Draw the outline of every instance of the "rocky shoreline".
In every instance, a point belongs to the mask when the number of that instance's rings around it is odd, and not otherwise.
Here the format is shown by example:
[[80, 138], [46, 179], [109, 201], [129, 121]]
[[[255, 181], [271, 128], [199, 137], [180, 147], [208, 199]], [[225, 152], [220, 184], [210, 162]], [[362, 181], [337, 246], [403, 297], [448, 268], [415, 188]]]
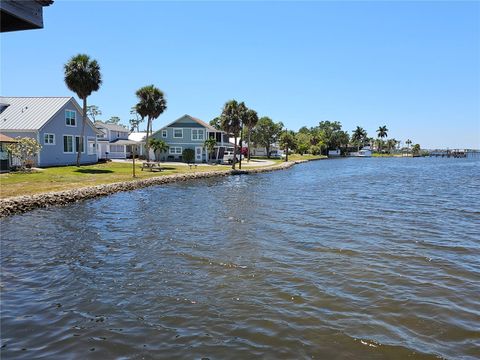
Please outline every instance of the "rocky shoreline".
[[287, 169], [298, 163], [306, 162], [308, 160], [302, 160], [293, 162], [287, 162], [263, 168], [222, 171], [215, 170], [211, 171], [167, 175], [138, 180], [134, 180], [109, 184], [100, 185], [69, 190], [8, 198], [0, 200], [0, 217], [4, 217], [27, 212], [39, 208], [44, 208], [52, 206], [58, 206], [93, 198], [109, 195], [118, 192], [128, 191], [155, 185], [159, 185], [183, 181], [233, 175], [250, 174], [268, 172], [278, 170]]

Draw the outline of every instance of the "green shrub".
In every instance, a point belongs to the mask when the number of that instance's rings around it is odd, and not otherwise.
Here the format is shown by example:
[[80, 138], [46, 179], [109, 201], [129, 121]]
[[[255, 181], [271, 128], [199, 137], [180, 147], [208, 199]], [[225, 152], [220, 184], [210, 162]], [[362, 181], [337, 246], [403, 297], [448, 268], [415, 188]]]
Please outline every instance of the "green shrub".
[[194, 162], [195, 154], [194, 150], [189, 148], [185, 149], [184, 149], [182, 153], [182, 158], [184, 162], [188, 163], [192, 163]]

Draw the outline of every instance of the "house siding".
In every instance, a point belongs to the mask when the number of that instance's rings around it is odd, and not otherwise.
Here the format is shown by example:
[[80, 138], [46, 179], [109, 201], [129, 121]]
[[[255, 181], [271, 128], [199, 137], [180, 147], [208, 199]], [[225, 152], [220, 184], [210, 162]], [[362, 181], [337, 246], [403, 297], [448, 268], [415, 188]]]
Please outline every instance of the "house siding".
[[[165, 141], [170, 148], [175, 147], [182, 147], [182, 152], [186, 149], [191, 149], [196, 153], [196, 148], [201, 147], [202, 151], [201, 157], [197, 157], [195, 153], [195, 162], [204, 162], [208, 161], [208, 157], [206, 149], [204, 147], [205, 140], [209, 138], [208, 133], [214, 131], [211, 127], [208, 127], [201, 122], [197, 122], [195, 118], [193, 118], [188, 115], [185, 115], [157, 131], [151, 137]], [[180, 160], [181, 154], [170, 154], [170, 151], [160, 154], [160, 160]], [[228, 135], [217, 129], [215, 132], [222, 133], [222, 137], [218, 139], [217, 146], [229, 147], [228, 139]], [[192, 131], [203, 130], [203, 135], [202, 139], [192, 139]], [[183, 131], [183, 136], [180, 138], [173, 138], [174, 130], [179, 129], [180, 127]], [[163, 132], [166, 131], [166, 137], [163, 137]]]
[[[74, 148], [74, 153], [64, 153], [63, 135], [81, 136], [82, 128], [82, 115], [78, 110], [71, 100], [65, 105], [39, 130], [39, 140], [42, 146], [40, 154], [40, 159], [39, 166], [48, 166], [71, 165], [76, 164], [77, 154]], [[97, 154], [88, 155], [88, 139], [92, 140], [96, 139], [96, 133], [88, 123], [85, 127], [84, 142], [84, 153], [81, 154], [80, 162], [83, 164], [90, 163], [94, 163], [98, 161]], [[76, 112], [76, 126], [66, 126], [65, 111], [70, 110]], [[44, 143], [44, 134], [55, 134], [55, 145], [48, 145]]]
[[[153, 138], [165, 141], [169, 147], [181, 147], [182, 151], [188, 148], [193, 150], [197, 147], [202, 147], [202, 159], [195, 161], [200, 162], [206, 161], [206, 153], [203, 147], [204, 142], [207, 137], [206, 128], [196, 122], [193, 121], [186, 117], [183, 117], [174, 123], [169, 125], [168, 127], [164, 127], [152, 135]], [[192, 140], [192, 130], [203, 130], [203, 140]], [[176, 159], [180, 158], [180, 154], [176, 155], [173, 155], [168, 152], [160, 154], [160, 160], [167, 160], [168, 156], [172, 156]], [[174, 129], [179, 129], [183, 129], [183, 138], [173, 138]], [[167, 130], [167, 137], [163, 137], [163, 130]]]

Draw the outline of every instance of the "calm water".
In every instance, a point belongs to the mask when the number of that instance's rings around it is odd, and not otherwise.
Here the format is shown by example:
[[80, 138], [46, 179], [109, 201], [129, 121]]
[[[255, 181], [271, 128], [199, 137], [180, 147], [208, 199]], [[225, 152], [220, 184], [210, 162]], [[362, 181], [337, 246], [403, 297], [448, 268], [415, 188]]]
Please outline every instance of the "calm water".
[[431, 359], [435, 358], [480, 359], [480, 160], [462, 159], [347, 159], [307, 163], [282, 172], [205, 180], [144, 189], [58, 208], [44, 209], [2, 220], [1, 259], [1, 359], [73, 359], [142, 358], [229, 359], [248, 358], [283, 359]]

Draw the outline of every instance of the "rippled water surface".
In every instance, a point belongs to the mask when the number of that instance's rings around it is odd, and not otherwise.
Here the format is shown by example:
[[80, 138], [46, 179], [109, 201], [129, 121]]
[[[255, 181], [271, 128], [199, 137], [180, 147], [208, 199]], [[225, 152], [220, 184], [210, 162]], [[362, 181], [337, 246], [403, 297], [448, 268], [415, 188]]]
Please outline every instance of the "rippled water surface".
[[381, 359], [430, 358], [480, 359], [480, 160], [467, 159], [347, 159], [312, 162], [279, 172], [196, 181], [142, 189], [63, 207], [43, 209], [1, 220], [1, 359], [70, 359], [145, 358], [225, 359], [252, 358], [279, 359]]

